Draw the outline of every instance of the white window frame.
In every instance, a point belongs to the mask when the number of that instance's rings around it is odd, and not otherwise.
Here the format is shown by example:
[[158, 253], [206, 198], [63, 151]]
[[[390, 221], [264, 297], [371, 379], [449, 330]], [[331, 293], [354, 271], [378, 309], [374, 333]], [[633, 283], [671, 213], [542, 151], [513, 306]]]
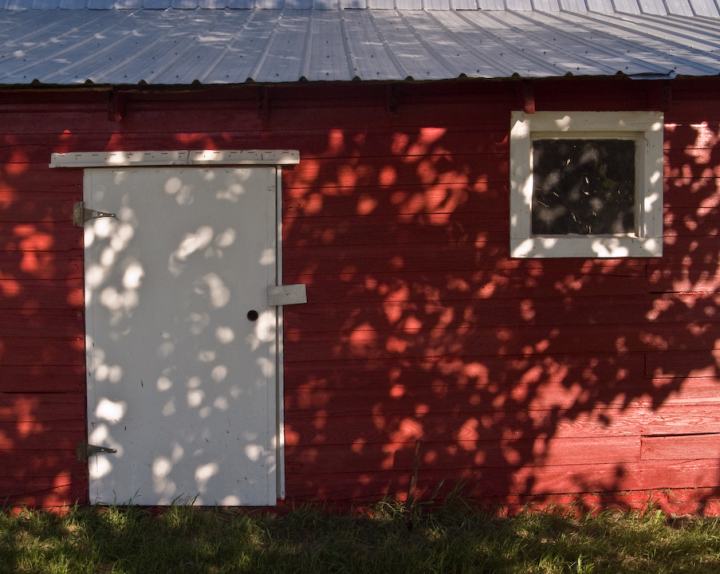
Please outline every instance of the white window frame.
[[[549, 258], [572, 257], [597, 258], [662, 257], [663, 235], [663, 116], [662, 112], [539, 112], [532, 114], [517, 111], [512, 112], [510, 142], [511, 215], [510, 228], [510, 256], [516, 258]], [[636, 140], [636, 198], [635, 229], [633, 233], [606, 235], [533, 235], [531, 216], [533, 184], [532, 169], [532, 142], [537, 139], [632, 139]]]

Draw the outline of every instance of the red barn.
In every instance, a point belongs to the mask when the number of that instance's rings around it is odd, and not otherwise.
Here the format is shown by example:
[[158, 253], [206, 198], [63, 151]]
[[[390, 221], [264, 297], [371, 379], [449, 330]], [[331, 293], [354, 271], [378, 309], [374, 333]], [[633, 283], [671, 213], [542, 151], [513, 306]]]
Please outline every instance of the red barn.
[[720, 12], [711, 0], [395, 0], [252, 0], [9, 0], [3, 9], [0, 69], [0, 454], [0, 499], [39, 506], [116, 501], [153, 505], [192, 500], [199, 504], [272, 505], [283, 499], [364, 501], [407, 494], [417, 441], [421, 440], [417, 481], [420, 496], [461, 483], [468, 497], [497, 504], [581, 500], [588, 505], [635, 505], [658, 499], [667, 510], [716, 512], [720, 483], [719, 320]]

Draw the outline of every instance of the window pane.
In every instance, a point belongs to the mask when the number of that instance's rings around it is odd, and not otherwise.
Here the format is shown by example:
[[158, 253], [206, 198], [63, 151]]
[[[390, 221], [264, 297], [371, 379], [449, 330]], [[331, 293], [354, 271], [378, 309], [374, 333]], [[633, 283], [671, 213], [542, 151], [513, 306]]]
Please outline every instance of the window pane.
[[631, 140], [607, 139], [550, 139], [533, 141], [532, 153], [533, 173], [532, 233], [537, 235], [598, 234], [619, 234], [632, 233], [635, 229], [635, 142]]

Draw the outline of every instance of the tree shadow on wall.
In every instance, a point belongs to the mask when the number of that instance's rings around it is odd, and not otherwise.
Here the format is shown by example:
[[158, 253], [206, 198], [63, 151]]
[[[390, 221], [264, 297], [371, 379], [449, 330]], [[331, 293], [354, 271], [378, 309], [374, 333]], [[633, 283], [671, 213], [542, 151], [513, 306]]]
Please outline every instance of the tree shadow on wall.
[[416, 439], [424, 440], [418, 486], [425, 496], [442, 483], [448, 489], [461, 480], [478, 500], [505, 503], [606, 491], [630, 492], [612, 500], [626, 506], [639, 501], [631, 492], [703, 487], [687, 496], [678, 490], [667, 499], [716, 501], [718, 480], [717, 400], [718, 280], [718, 127], [665, 119], [665, 245], [662, 259], [588, 260], [515, 260], [509, 258], [508, 105], [505, 97], [464, 118], [461, 104], [451, 123], [438, 118], [435, 102], [403, 102], [395, 119], [365, 126], [359, 116], [380, 117], [382, 108], [325, 110], [341, 127], [327, 131], [310, 112], [272, 108], [267, 125], [248, 126], [228, 115], [228, 133], [192, 133], [193, 114], [183, 116], [179, 135], [132, 135], [139, 124], [151, 125], [138, 107], [112, 136], [60, 136], [49, 146], [44, 135], [6, 136], [2, 157], [0, 276], [0, 335], [2, 454], [0, 492], [45, 504], [72, 499], [87, 486], [87, 468], [75, 459], [74, 446], [85, 434], [81, 232], [70, 224], [70, 205], [82, 198], [82, 174], [46, 170], [48, 152], [130, 149], [300, 149], [302, 163], [283, 172], [283, 283], [307, 283], [308, 304], [284, 308], [285, 363], [286, 491], [294, 499], [368, 500], [407, 493]]
[[[412, 471], [415, 440], [424, 440], [419, 483], [426, 495], [442, 483], [449, 489], [462, 480], [471, 496], [490, 502], [522, 502], [566, 494], [581, 499], [584, 493], [710, 487], [694, 494], [716, 499], [718, 475], [717, 400], [717, 347], [718, 215], [716, 203], [717, 129], [670, 124], [666, 132], [665, 249], [662, 259], [589, 260], [581, 259], [514, 260], [509, 258], [508, 142], [506, 117], [498, 122], [447, 128], [333, 131], [324, 150], [284, 175], [284, 283], [307, 283], [308, 305], [285, 308], [285, 398], [287, 494], [295, 498], [356, 499], [405, 495]], [[613, 498], [622, 507], [648, 499], [630, 494]]]
[[85, 372], [83, 291], [82, 231], [72, 227], [72, 204], [82, 199], [82, 173], [50, 173], [47, 167], [51, 151], [66, 151], [67, 137], [62, 135], [49, 143], [45, 134], [0, 135], [0, 314], [0, 499], [7, 504], [23, 503], [32, 505], [55, 506], [86, 500], [87, 465], [77, 460], [76, 444], [85, 438]]

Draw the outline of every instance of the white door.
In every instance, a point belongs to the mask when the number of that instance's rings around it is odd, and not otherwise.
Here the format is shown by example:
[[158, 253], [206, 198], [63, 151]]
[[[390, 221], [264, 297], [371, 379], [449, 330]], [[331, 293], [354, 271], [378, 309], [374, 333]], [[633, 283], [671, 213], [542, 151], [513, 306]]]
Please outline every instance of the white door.
[[85, 265], [89, 443], [118, 450], [116, 454], [99, 454], [89, 458], [91, 502], [160, 505], [192, 501], [205, 505], [274, 505], [276, 501], [276, 311], [267, 305], [267, 288], [276, 284], [275, 207], [276, 168], [148, 168], [88, 169], [85, 173], [85, 207], [116, 214], [117, 218], [98, 218], [85, 223]]

